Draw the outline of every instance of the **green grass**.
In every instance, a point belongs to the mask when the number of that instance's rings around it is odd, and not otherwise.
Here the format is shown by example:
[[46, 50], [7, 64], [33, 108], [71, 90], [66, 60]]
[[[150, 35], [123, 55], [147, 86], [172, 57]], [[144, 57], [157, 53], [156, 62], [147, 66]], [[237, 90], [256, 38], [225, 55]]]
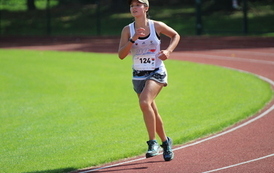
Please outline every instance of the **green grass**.
[[[119, 60], [117, 55], [107, 54], [40, 51], [0, 50], [0, 76], [1, 80], [0, 91], [0, 103], [1, 172], [34, 172], [38, 171], [61, 172], [87, 167], [145, 153], [147, 136], [141, 113], [137, 103], [137, 98], [132, 88], [131, 81], [131, 59]], [[273, 93], [269, 84], [252, 75], [218, 67], [171, 60], [167, 60], [166, 64], [169, 74], [169, 86], [163, 89], [157, 100], [158, 106], [164, 120], [167, 132], [174, 140], [175, 144], [180, 144], [216, 132], [245, 118], [252, 115], [264, 106], [271, 98]]]

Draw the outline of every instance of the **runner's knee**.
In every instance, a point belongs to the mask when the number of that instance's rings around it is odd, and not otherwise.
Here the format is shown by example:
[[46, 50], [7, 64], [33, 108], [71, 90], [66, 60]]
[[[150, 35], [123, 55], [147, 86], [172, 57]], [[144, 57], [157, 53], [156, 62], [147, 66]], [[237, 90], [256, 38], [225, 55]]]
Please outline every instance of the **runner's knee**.
[[140, 99], [139, 102], [139, 104], [142, 110], [147, 109], [149, 109], [151, 106], [151, 102], [147, 101], [149, 100], [144, 99]]

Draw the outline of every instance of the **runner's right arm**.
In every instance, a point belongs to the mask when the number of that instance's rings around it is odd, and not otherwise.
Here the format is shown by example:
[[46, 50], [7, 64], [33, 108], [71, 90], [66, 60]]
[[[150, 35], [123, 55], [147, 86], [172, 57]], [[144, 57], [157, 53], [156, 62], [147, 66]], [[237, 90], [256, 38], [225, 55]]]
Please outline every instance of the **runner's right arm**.
[[[130, 40], [130, 30], [128, 25], [124, 27], [122, 31], [121, 36], [119, 47], [118, 54], [120, 59], [124, 59], [129, 53], [133, 44]], [[135, 41], [140, 37], [146, 36], [145, 35], [145, 29], [140, 27], [141, 28], [137, 28], [135, 33], [132, 37], [131, 39], [134, 41]]]
[[119, 47], [118, 54], [120, 59], [123, 60], [129, 53], [131, 49], [133, 43], [129, 41], [130, 37], [129, 27], [127, 26], [123, 28], [121, 35]]

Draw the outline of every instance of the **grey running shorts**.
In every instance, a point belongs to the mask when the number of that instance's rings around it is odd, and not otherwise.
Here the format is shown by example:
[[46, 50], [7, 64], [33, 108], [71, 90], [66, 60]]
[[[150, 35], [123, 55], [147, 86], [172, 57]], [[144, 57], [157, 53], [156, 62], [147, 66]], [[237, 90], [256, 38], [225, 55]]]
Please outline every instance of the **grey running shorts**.
[[134, 91], [139, 94], [142, 92], [145, 86], [146, 81], [149, 80], [153, 80], [159, 83], [161, 83], [165, 85], [163, 86], [167, 86], [167, 75], [165, 71], [161, 71], [161, 73], [158, 68], [153, 71], [139, 71], [133, 70], [133, 78], [132, 82], [133, 82]]

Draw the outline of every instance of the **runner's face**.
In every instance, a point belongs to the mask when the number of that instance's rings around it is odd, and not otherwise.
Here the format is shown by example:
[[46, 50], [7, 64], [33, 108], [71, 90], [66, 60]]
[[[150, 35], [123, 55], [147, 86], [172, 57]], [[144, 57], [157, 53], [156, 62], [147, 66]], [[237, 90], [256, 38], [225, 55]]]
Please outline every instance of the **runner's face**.
[[130, 10], [131, 14], [135, 17], [143, 15], [146, 15], [146, 11], [148, 10], [148, 7], [145, 6], [145, 4], [138, 2], [140, 1], [134, 0], [133, 0], [130, 6]]

